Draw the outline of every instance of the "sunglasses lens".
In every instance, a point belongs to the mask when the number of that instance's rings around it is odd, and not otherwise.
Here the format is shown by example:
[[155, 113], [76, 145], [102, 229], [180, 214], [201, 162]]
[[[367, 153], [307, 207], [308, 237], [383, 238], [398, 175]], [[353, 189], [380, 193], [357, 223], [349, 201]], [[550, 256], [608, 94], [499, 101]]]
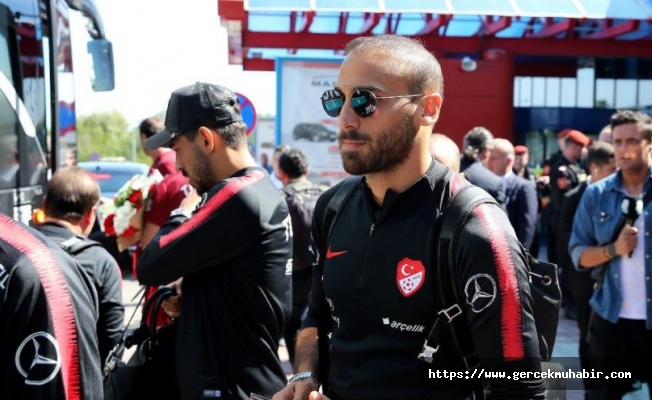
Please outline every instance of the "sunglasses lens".
[[323, 108], [327, 114], [331, 117], [335, 117], [339, 116], [345, 100], [343, 95], [339, 92], [335, 90], [328, 90], [322, 95], [321, 99]]
[[366, 118], [370, 117], [375, 112], [377, 104], [376, 98], [372, 92], [365, 90], [356, 90], [353, 94], [351, 100], [351, 105], [356, 113], [361, 117]]

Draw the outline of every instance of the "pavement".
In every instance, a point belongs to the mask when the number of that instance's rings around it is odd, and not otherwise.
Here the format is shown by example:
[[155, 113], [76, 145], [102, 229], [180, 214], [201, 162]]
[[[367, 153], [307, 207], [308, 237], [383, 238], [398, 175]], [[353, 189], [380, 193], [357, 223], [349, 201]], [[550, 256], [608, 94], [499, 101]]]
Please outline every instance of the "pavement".
[[[580, 371], [580, 367], [578, 354], [579, 332], [575, 321], [566, 318], [562, 315], [559, 320], [557, 335], [555, 345], [553, 351], [553, 360], [556, 359], [564, 365], [567, 370]], [[138, 302], [138, 299], [133, 299], [139, 288], [138, 282], [129, 274], [125, 274], [123, 281], [123, 296], [125, 308], [125, 325], [132, 315]], [[567, 382], [567, 400], [583, 400], [584, 396], [583, 385], [581, 379], [569, 379]], [[279, 355], [281, 359], [284, 370], [289, 377], [292, 376], [292, 367], [288, 360], [288, 354], [283, 342], [279, 348]], [[630, 393], [622, 399], [627, 400], [640, 400], [651, 399], [647, 395], [648, 391], [645, 384], [643, 389]], [[129, 325], [129, 329], [133, 329], [138, 327], [140, 323], [140, 312], [137, 312]], [[135, 349], [133, 348], [125, 351], [123, 358], [127, 360], [131, 355]], [[541, 252], [546, 252], [544, 247]]]

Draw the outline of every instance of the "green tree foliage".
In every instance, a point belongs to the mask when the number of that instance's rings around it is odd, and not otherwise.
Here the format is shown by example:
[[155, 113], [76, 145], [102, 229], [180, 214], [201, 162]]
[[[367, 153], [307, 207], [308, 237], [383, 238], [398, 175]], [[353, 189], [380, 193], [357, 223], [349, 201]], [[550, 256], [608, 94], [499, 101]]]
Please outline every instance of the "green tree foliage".
[[102, 158], [115, 158], [119, 157], [128, 160], [132, 160], [132, 141], [134, 137], [136, 141], [136, 161], [147, 163], [151, 163], [151, 160], [142, 151], [139, 136], [136, 127], [130, 132], [128, 123], [122, 114], [115, 111], [110, 113], [97, 113], [77, 118], [77, 156], [79, 161], [90, 161], [93, 153], [97, 153]]

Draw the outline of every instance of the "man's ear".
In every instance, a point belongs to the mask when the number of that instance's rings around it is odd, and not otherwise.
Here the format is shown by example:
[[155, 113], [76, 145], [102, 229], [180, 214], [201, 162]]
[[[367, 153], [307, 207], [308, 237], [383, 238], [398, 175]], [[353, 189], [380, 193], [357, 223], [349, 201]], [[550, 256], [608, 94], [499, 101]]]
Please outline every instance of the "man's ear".
[[423, 125], [434, 125], [438, 120], [441, 107], [443, 100], [442, 96], [436, 92], [432, 94], [426, 95], [421, 99], [421, 101], [423, 108], [423, 113], [421, 117]]
[[204, 126], [203, 126], [198, 129], [198, 134], [196, 140], [200, 141], [199, 145], [208, 153], [213, 152], [216, 148], [222, 144], [219, 134]]
[[288, 176], [283, 170], [279, 168], [278, 171], [278, 177], [280, 181], [284, 183], [282, 184], [287, 184], [291, 181], [290, 180]]

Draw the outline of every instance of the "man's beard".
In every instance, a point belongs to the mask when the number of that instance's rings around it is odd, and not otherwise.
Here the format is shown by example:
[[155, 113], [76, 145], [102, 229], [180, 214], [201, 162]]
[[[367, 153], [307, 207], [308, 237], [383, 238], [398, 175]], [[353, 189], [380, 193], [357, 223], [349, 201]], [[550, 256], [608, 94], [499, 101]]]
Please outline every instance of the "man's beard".
[[[414, 126], [412, 115], [406, 114], [403, 119], [396, 123], [391, 129], [381, 132], [372, 143], [370, 135], [357, 131], [340, 131], [338, 138], [342, 163], [346, 172], [352, 175], [361, 175], [392, 171], [399, 167], [406, 159], [414, 146], [418, 128]], [[365, 151], [348, 151], [342, 150], [342, 141], [346, 139], [364, 141], [367, 145]]]
[[216, 182], [213, 177], [213, 173], [210, 166], [210, 160], [199, 148], [195, 147], [193, 151], [194, 156], [193, 161], [193, 166], [192, 170], [194, 177], [190, 177], [185, 169], [180, 170], [185, 177], [193, 179], [191, 183], [195, 188], [198, 194], [201, 195], [209, 191]]

